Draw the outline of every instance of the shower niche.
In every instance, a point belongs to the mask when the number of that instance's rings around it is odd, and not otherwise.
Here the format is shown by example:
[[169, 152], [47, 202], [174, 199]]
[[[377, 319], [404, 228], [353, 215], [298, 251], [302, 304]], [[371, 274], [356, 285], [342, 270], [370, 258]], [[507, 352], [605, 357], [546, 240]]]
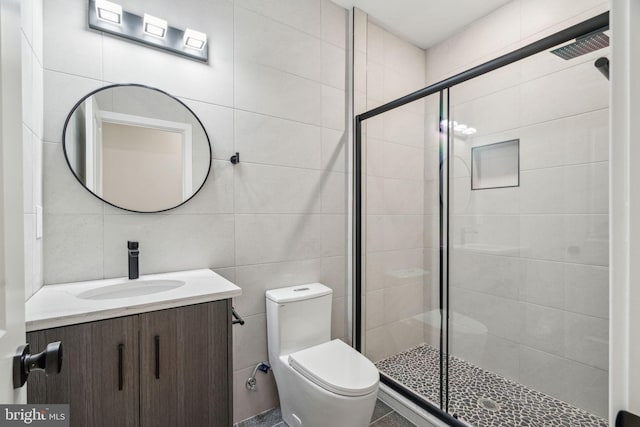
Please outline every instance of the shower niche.
[[503, 188], [508, 187], [515, 187], [519, 186], [519, 140], [513, 140], [478, 146], [471, 148], [471, 190]]

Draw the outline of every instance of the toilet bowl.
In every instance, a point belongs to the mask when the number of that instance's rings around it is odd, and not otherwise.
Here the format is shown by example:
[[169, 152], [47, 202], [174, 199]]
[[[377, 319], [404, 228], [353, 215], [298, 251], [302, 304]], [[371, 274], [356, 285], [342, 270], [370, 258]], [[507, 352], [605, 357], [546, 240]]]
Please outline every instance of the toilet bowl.
[[291, 427], [317, 427], [324, 426], [347, 427], [363, 427], [368, 426], [376, 401], [380, 374], [371, 361], [342, 341], [330, 339], [332, 289], [318, 283], [304, 285], [277, 289], [267, 291], [267, 323], [269, 356], [278, 389], [283, 420]]

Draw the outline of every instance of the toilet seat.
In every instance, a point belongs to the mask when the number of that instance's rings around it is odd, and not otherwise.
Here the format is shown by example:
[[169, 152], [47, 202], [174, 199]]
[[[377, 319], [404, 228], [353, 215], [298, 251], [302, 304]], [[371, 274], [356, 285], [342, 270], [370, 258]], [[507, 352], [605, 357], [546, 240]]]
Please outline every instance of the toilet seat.
[[325, 390], [344, 396], [362, 396], [377, 390], [379, 379], [379, 373], [375, 365], [365, 357], [339, 339], [336, 339], [290, 354], [288, 358], [289, 365], [296, 371]]

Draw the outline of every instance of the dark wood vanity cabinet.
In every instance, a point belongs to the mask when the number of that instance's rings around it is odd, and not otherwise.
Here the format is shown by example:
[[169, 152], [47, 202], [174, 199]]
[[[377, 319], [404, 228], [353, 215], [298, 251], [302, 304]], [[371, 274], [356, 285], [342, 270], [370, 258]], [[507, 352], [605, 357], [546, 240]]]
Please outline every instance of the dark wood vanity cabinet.
[[71, 426], [83, 427], [96, 426], [134, 426], [149, 427], [182, 426], [187, 427], [214, 426], [229, 427], [232, 423], [231, 314], [230, 299], [93, 322], [31, 332], [26, 335], [32, 352], [42, 351], [50, 341], [63, 341], [63, 371], [58, 375], [46, 376], [42, 374], [31, 375], [27, 383], [28, 403], [70, 403]]

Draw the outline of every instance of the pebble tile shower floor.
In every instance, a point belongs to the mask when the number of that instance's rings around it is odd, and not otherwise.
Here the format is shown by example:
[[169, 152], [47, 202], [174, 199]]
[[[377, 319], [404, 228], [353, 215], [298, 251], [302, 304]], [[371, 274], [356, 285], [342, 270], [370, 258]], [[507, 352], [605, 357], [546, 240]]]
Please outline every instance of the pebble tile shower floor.
[[[564, 402], [480, 368], [456, 357], [450, 356], [449, 375], [450, 412], [469, 425], [477, 427], [608, 427], [607, 421]], [[439, 402], [439, 350], [431, 346], [424, 344], [375, 363], [378, 369], [410, 389], [434, 402]]]

